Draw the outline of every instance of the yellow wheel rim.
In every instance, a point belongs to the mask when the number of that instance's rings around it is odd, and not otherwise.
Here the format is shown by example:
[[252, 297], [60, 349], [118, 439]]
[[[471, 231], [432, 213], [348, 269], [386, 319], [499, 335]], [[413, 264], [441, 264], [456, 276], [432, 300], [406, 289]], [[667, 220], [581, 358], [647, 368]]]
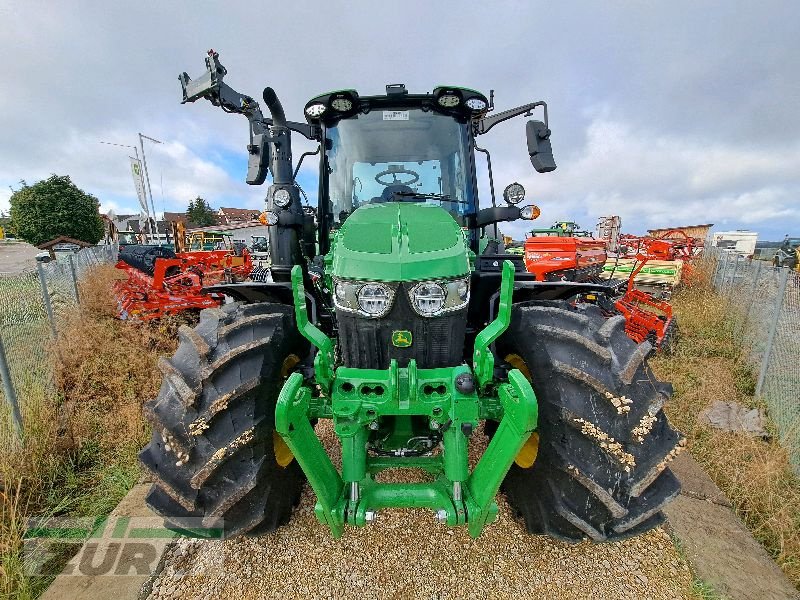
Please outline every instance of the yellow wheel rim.
[[[280, 467], [284, 468], [290, 464], [294, 459], [294, 455], [278, 432], [273, 430], [273, 444], [274, 454], [276, 462]], [[299, 357], [294, 354], [290, 354], [283, 361], [281, 369], [281, 377], [285, 379], [289, 375], [292, 370], [300, 361]]]
[[539, 440], [539, 436], [538, 432], [533, 432], [523, 446], [519, 452], [515, 459], [515, 463], [519, 466], [526, 469], [532, 467], [536, 460], [538, 454]]
[[[515, 459], [515, 463], [522, 468], [531, 468], [535, 462], [538, 454], [539, 442], [539, 436], [538, 432], [533, 432], [522, 447]], [[505, 357], [505, 361], [513, 367], [517, 369], [531, 382], [531, 375], [527, 366], [522, 357], [516, 354], [510, 354]]]
[[508, 354], [504, 360], [513, 367], [521, 371], [521, 372], [526, 378], [530, 383], [531, 379], [531, 374], [527, 366], [522, 357], [517, 354]]
[[283, 439], [277, 431], [273, 431], [273, 444], [276, 463], [283, 468], [287, 467], [294, 459], [294, 455], [293, 454]]
[[285, 379], [291, 372], [294, 367], [300, 362], [300, 358], [294, 354], [289, 354], [284, 360], [282, 364], [281, 371], [281, 377]]

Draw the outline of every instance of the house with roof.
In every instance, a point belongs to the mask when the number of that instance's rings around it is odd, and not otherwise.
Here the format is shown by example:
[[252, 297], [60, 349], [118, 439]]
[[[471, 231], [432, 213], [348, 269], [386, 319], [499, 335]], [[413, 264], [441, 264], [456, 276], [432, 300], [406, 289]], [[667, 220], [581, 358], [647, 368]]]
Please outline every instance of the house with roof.
[[222, 207], [217, 212], [218, 225], [231, 225], [237, 223], [250, 222], [258, 219], [260, 211], [255, 209], [229, 208]]
[[156, 221], [150, 219], [153, 226], [152, 232], [145, 215], [137, 214], [130, 215], [128, 214], [116, 215], [113, 210], [103, 216], [106, 226], [106, 233], [105, 237], [106, 243], [112, 243], [116, 241], [122, 244], [144, 244], [172, 244], [171, 225], [167, 220]]

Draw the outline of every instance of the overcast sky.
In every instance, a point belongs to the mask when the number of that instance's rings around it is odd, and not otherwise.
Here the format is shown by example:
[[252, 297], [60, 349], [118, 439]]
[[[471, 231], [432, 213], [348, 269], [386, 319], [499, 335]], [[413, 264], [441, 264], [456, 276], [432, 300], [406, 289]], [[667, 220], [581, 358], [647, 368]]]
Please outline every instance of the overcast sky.
[[[193, 77], [203, 74], [205, 51], [215, 48], [229, 72], [226, 83], [259, 99], [264, 85], [275, 87], [291, 120], [302, 120], [302, 107], [311, 96], [330, 89], [355, 88], [363, 95], [382, 93], [386, 83], [405, 82], [411, 92], [426, 92], [443, 83], [496, 91], [497, 111], [542, 98], [548, 102], [557, 172], [539, 175], [532, 170], [525, 151], [524, 118], [502, 123], [479, 141], [492, 152], [497, 188], [517, 180], [526, 187], [528, 200], [541, 206], [541, 227], [566, 218], [592, 229], [600, 215], [620, 214], [625, 232], [640, 233], [651, 227], [714, 222], [716, 230], [744, 228], [759, 231], [762, 239], [780, 239], [787, 233], [800, 236], [800, 2], [777, 2], [464, 2], [398, 1], [204, 3], [200, 2], [47, 2], [0, 0], [0, 55], [5, 62], [0, 87], [0, 210], [8, 210], [8, 197], [21, 179], [32, 183], [53, 174], [70, 175], [78, 186], [98, 197], [104, 210], [135, 212], [138, 206], [126, 156], [133, 150], [98, 143], [136, 144], [139, 131], [164, 143], [145, 143], [156, 210], [184, 211], [188, 201], [200, 194], [214, 206], [262, 208], [265, 189], [245, 185], [247, 125], [244, 117], [228, 115], [204, 102], [181, 106], [178, 73], [186, 71]], [[308, 192], [314, 181], [315, 164], [307, 164], [301, 181]], [[295, 136], [295, 156], [314, 147]], [[521, 224], [505, 230], [521, 234]]]

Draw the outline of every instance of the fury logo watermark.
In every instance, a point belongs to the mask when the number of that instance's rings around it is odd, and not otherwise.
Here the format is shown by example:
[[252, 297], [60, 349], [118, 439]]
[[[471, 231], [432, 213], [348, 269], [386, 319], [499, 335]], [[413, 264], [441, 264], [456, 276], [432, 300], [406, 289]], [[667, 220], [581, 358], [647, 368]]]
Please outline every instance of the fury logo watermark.
[[89, 517], [85, 518], [56, 518], [31, 520], [25, 535], [23, 554], [27, 575], [36, 576], [73, 575], [78, 576], [148, 576], [156, 573], [165, 550], [174, 541], [183, 537], [199, 537], [220, 540], [222, 528], [205, 528], [199, 518], [196, 523], [186, 523], [187, 536], [165, 529], [160, 518], [152, 517]]

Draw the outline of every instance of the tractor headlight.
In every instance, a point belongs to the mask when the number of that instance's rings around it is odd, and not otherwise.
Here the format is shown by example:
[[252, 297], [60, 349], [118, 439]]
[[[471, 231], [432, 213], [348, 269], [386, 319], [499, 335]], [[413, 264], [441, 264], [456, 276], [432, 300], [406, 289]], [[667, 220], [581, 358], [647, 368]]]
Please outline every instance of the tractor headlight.
[[334, 303], [337, 308], [350, 312], [355, 312], [368, 317], [382, 317], [390, 310], [395, 292], [396, 285], [374, 282], [352, 281], [334, 279]]
[[377, 317], [381, 316], [387, 312], [391, 305], [392, 292], [388, 286], [378, 283], [369, 283], [361, 287], [357, 293], [357, 298], [359, 307], [362, 311], [370, 316]]
[[425, 281], [417, 284], [408, 292], [411, 305], [418, 314], [425, 317], [431, 317], [462, 308], [467, 305], [469, 298], [469, 277], [455, 280], [443, 281]]
[[441, 285], [435, 282], [423, 282], [415, 286], [411, 291], [412, 305], [418, 313], [424, 316], [432, 316], [441, 312], [446, 296], [446, 291]]
[[274, 204], [280, 208], [285, 209], [290, 205], [292, 200], [290, 192], [286, 188], [281, 188], [276, 191], [273, 196], [273, 200]]

